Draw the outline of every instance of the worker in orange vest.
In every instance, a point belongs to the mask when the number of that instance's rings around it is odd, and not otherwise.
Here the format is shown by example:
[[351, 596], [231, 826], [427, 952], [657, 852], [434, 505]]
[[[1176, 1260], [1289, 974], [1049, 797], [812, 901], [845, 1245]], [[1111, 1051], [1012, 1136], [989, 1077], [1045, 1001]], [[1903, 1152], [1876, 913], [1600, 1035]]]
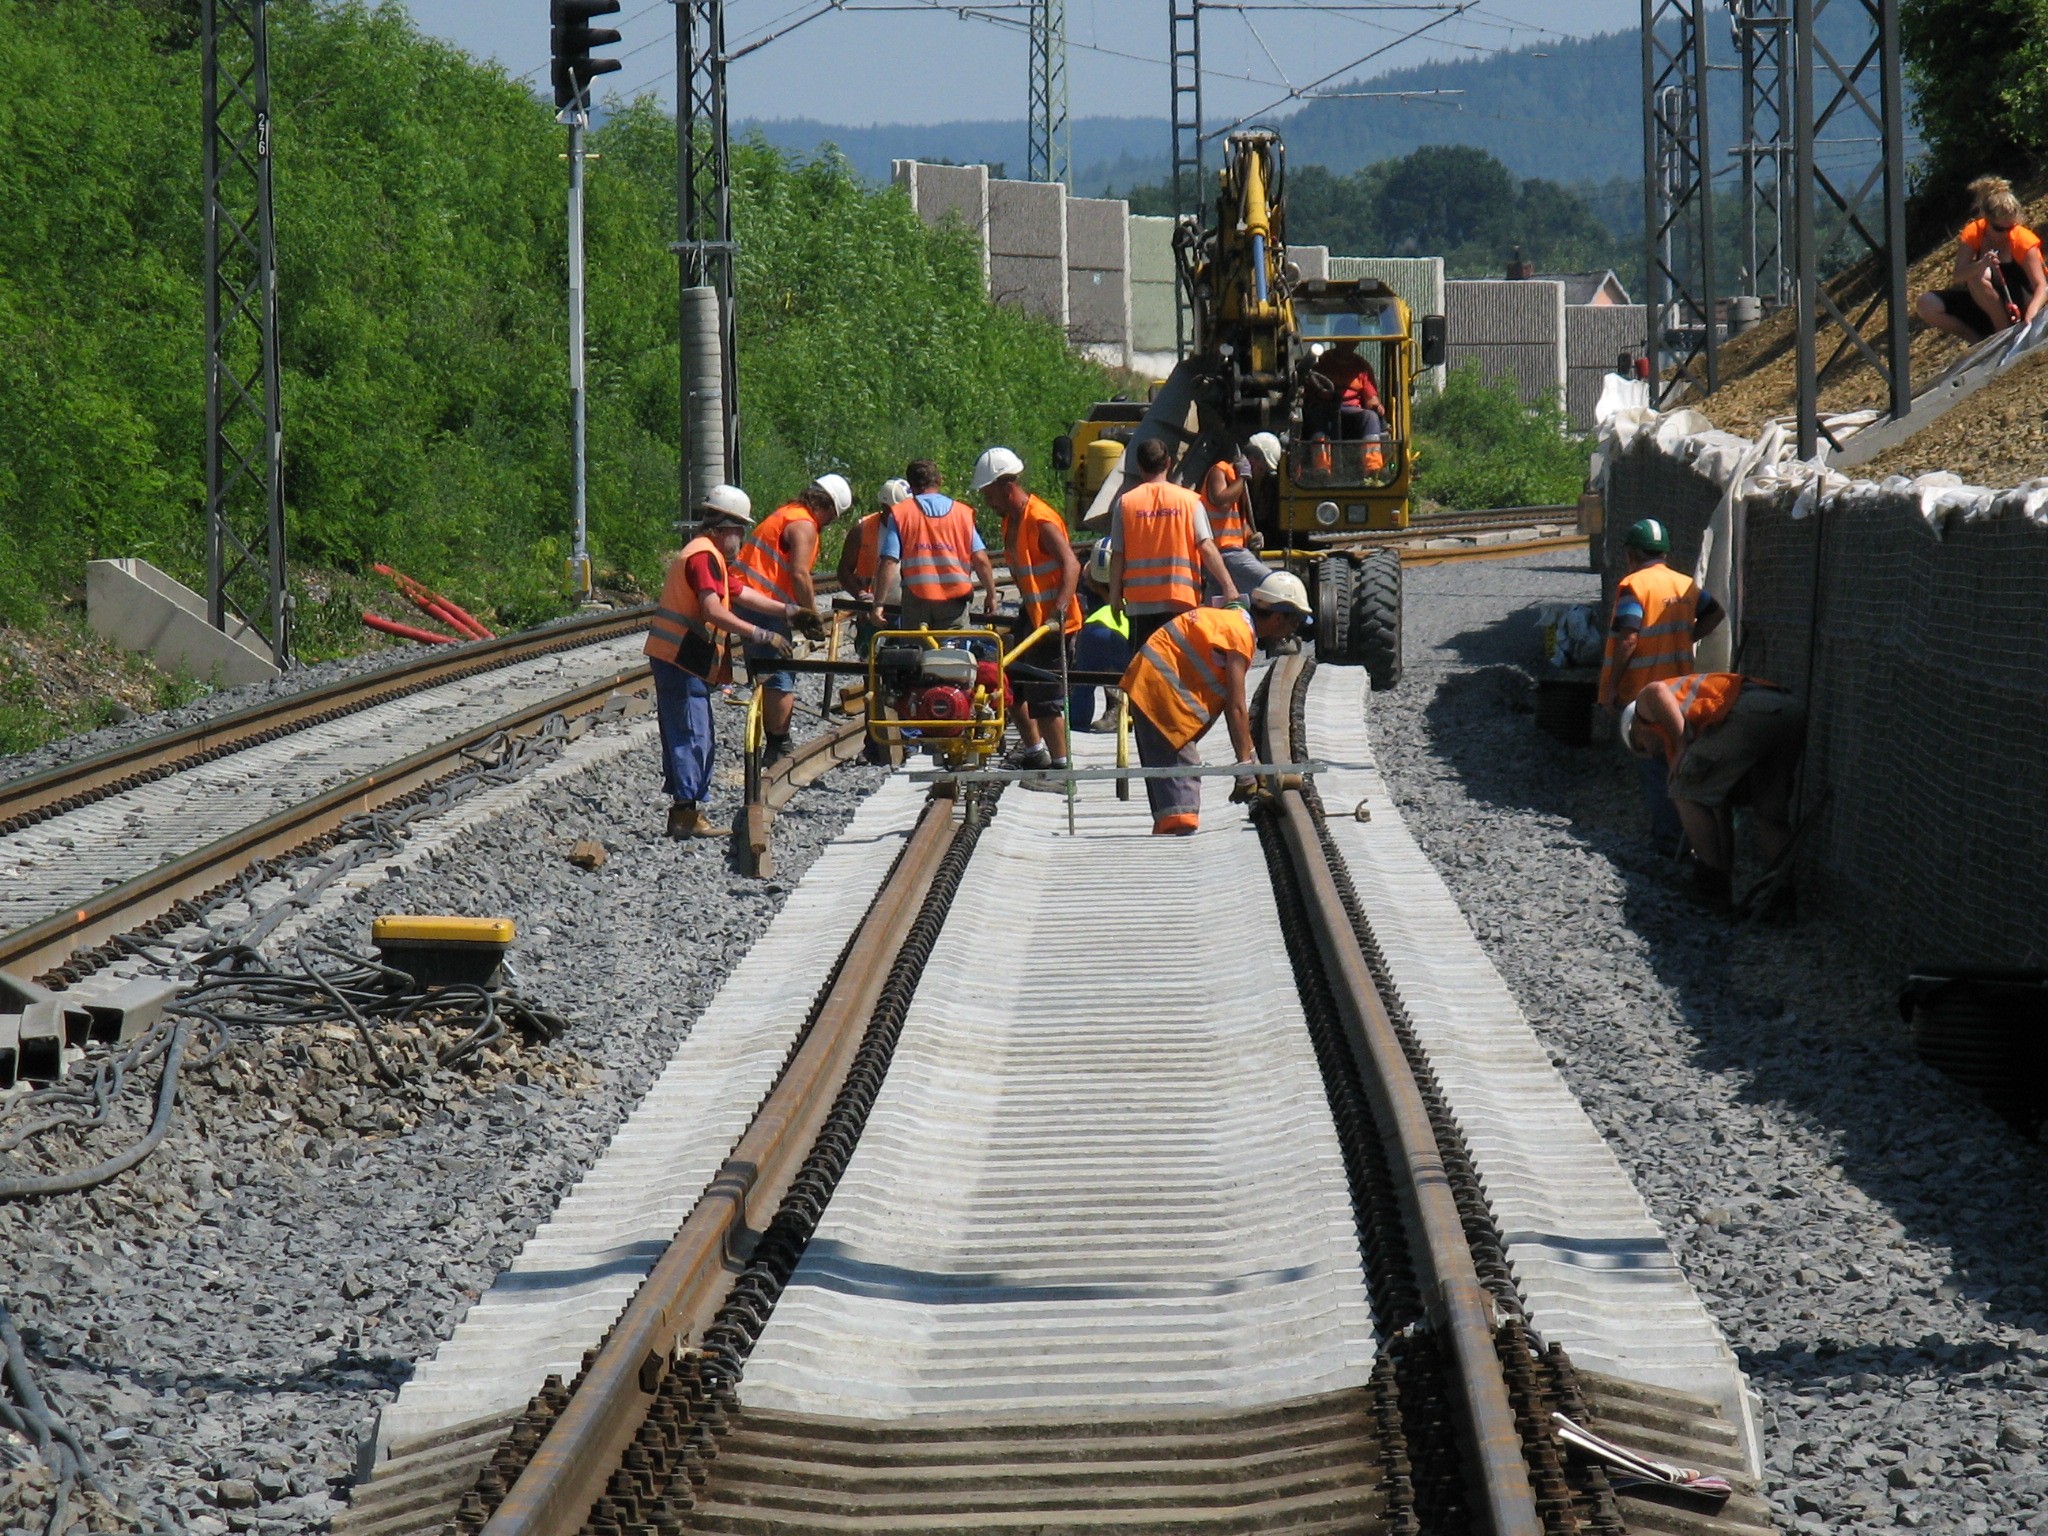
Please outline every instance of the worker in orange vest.
[[[1001, 516], [1006, 560], [1020, 598], [1016, 643], [1059, 616], [1060, 636], [1041, 640], [1019, 658], [1036, 670], [1058, 674], [1063, 652], [1071, 666], [1071, 648], [1084, 620], [1077, 596], [1081, 573], [1062, 514], [1022, 486], [1025, 464], [1014, 451], [996, 446], [982, 454], [973, 469], [973, 486], [986, 508]], [[1007, 758], [1011, 766], [1028, 769], [1065, 769], [1068, 765], [1068, 738], [1059, 681], [1014, 676], [1011, 687], [1017, 703], [1018, 749]], [[1055, 781], [1028, 780], [1023, 788], [1057, 790]]]
[[908, 481], [898, 477], [883, 482], [878, 492], [875, 510], [864, 517], [849, 530], [843, 543], [836, 574], [843, 593], [852, 599], [894, 601], [894, 594], [875, 594], [874, 584], [878, 566], [882, 528], [892, 507], [910, 496]]
[[[1632, 525], [1624, 538], [1630, 567], [1618, 583], [1611, 614], [1598, 693], [1599, 705], [1610, 712], [1624, 710], [1648, 683], [1687, 676], [1694, 672], [1694, 646], [1723, 622], [1726, 612], [1689, 577], [1668, 566], [1669, 534], [1661, 520], [1644, 519]], [[1642, 788], [1651, 817], [1653, 842], [1668, 851], [1677, 848], [1683, 825], [1666, 791], [1664, 766], [1659, 758], [1641, 758]]]
[[[986, 610], [993, 612], [998, 601], [994, 570], [970, 507], [945, 495], [938, 467], [930, 460], [913, 460], [904, 473], [911, 494], [894, 506], [882, 527], [876, 582], [879, 591], [901, 580], [901, 623], [904, 628], [957, 629], [965, 626], [969, 598], [977, 579], [982, 586]], [[878, 600], [873, 609], [875, 621], [883, 622], [882, 605]]]
[[[1196, 745], [1220, 714], [1226, 721], [1236, 762], [1246, 767], [1257, 761], [1246, 701], [1246, 678], [1257, 647], [1292, 635], [1311, 611], [1305, 585], [1291, 573], [1273, 572], [1251, 593], [1249, 613], [1240, 605], [1194, 608], [1168, 619], [1135, 654], [1122, 679], [1141, 763], [1148, 767], [1197, 766], [1201, 760]], [[1157, 835], [1185, 835], [1197, 830], [1201, 797], [1200, 780], [1191, 778], [1146, 778], [1146, 789]], [[1248, 771], [1236, 778], [1232, 799], [1245, 800], [1258, 794], [1258, 779]]]
[[1112, 508], [1109, 538], [1112, 544], [1111, 607], [1116, 616], [1129, 619], [1132, 645], [1140, 646], [1173, 617], [1201, 605], [1204, 572], [1224, 602], [1235, 602], [1240, 593], [1218, 549], [1201, 499], [1194, 492], [1167, 480], [1174, 460], [1166, 442], [1155, 437], [1140, 440], [1130, 451], [1130, 461], [1141, 480], [1123, 491]]
[[[799, 631], [814, 639], [824, 636], [823, 622], [815, 609], [815, 588], [812, 573], [821, 531], [852, 507], [852, 490], [842, 475], [827, 473], [812, 481], [794, 501], [784, 504], [760, 522], [744, 544], [735, 566], [743, 581], [736, 599], [748, 618], [759, 627], [786, 640]], [[762, 671], [757, 662], [771, 668], [790, 648], [751, 644], [745, 649], [750, 675], [763, 690], [764, 767], [787, 755], [796, 687], [794, 674], [785, 670]]]
[[790, 640], [754, 624], [733, 610], [730, 568], [751, 525], [751, 502], [744, 492], [728, 484], [711, 487], [699, 509], [699, 532], [670, 563], [644, 646], [655, 685], [665, 789], [672, 799], [666, 834], [672, 838], [726, 836], [730, 830], [710, 824], [700, 808], [710, 789], [716, 747], [711, 691], [731, 677], [729, 636], [787, 655]]
[[1804, 741], [1807, 714], [1798, 700], [1778, 686], [1734, 673], [1697, 673], [1678, 679], [1646, 684], [1621, 714], [1620, 731], [1623, 744], [1639, 756], [1657, 756], [1668, 771], [1669, 792], [1694, 849], [1696, 890], [1709, 905], [1721, 911], [1732, 906], [1733, 803], [1746, 804], [1756, 831], [1759, 855], [1767, 866], [1774, 865], [1789, 847], [1792, 783]]
[[[1254, 505], [1255, 486], [1275, 473], [1282, 456], [1282, 445], [1273, 433], [1261, 432], [1252, 434], [1236, 457], [1218, 457], [1204, 478], [1202, 499], [1219, 553], [1240, 593], [1255, 589], [1270, 571], [1258, 554], [1264, 539], [1257, 529]], [[1220, 595], [1213, 582], [1206, 582], [1205, 589], [1211, 597]]]

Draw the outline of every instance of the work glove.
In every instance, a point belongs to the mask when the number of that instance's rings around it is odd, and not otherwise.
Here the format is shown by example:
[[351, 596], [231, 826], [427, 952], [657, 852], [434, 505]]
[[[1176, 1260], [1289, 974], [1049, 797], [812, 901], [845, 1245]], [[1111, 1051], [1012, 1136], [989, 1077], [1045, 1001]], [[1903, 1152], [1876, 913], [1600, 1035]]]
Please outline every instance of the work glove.
[[798, 605], [790, 618], [791, 628], [810, 640], [821, 641], [826, 637], [826, 627], [823, 618], [814, 609]]
[[786, 657], [791, 654], [793, 647], [790, 637], [764, 628], [760, 630], [760, 643], [780, 657]]
[[1234, 779], [1233, 789], [1229, 798], [1232, 803], [1256, 806], [1270, 801], [1272, 797], [1265, 780], [1256, 776], [1241, 776]]
[[1233, 467], [1238, 477], [1242, 480], [1249, 480], [1251, 473], [1251, 466], [1248, 458], [1240, 455], [1233, 462]]

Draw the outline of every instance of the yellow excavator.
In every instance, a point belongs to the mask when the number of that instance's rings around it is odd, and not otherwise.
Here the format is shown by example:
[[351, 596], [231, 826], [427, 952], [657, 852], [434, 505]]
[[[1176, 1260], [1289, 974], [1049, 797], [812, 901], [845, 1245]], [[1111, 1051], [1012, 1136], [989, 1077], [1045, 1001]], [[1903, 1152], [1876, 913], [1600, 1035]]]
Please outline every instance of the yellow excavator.
[[[1346, 548], [1346, 535], [1409, 526], [1414, 380], [1421, 369], [1442, 363], [1446, 344], [1443, 316], [1414, 317], [1395, 290], [1377, 279], [1305, 279], [1286, 253], [1284, 147], [1276, 132], [1254, 129], [1229, 136], [1211, 224], [1184, 218], [1174, 238], [1179, 279], [1194, 320], [1191, 349], [1147, 402], [1104, 401], [1053, 446], [1053, 463], [1069, 476], [1069, 517], [1079, 526], [1106, 529], [1131, 444], [1148, 436], [1164, 437], [1178, 454], [1175, 480], [1197, 489], [1213, 462], [1244, 456], [1252, 434], [1270, 432], [1282, 442], [1281, 464], [1253, 485], [1252, 515], [1268, 563], [1301, 574], [1315, 598], [1314, 642], [1319, 662], [1366, 667], [1374, 689], [1395, 687], [1401, 671], [1401, 577], [1394, 551]], [[1378, 422], [1354, 405], [1361, 368], [1378, 395]]]

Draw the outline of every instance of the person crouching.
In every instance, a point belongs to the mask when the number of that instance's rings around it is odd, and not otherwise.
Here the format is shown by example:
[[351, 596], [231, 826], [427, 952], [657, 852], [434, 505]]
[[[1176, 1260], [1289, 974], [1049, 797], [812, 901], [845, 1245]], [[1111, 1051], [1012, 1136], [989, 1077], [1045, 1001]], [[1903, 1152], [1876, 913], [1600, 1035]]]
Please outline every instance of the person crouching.
[[731, 679], [730, 638], [787, 656], [790, 640], [734, 613], [729, 568], [752, 525], [750, 498], [735, 486], [719, 485], [708, 491], [700, 508], [699, 532], [670, 564], [644, 647], [655, 684], [665, 790], [672, 800], [666, 831], [671, 838], [726, 836], [730, 829], [710, 824], [701, 808], [710, 788], [716, 750], [712, 690]]
[[[1246, 677], [1258, 645], [1292, 636], [1311, 611], [1304, 582], [1289, 572], [1272, 572], [1251, 594], [1249, 607], [1195, 608], [1172, 617], [1145, 642], [1122, 675], [1140, 760], [1145, 767], [1197, 766], [1201, 760], [1196, 745], [1220, 716], [1225, 718], [1237, 764], [1256, 761], [1246, 698]], [[1199, 778], [1148, 778], [1144, 781], [1157, 835], [1187, 835], [1197, 830], [1201, 795]], [[1245, 774], [1237, 779], [1236, 796], [1255, 793], [1257, 777]]]

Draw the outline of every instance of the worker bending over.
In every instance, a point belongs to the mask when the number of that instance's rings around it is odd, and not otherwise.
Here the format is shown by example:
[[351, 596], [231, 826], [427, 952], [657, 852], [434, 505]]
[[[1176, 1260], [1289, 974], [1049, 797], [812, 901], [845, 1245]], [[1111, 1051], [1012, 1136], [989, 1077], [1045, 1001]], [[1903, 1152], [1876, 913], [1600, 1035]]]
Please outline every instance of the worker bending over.
[[[1666, 563], [1670, 535], [1660, 520], [1645, 519], [1632, 524], [1625, 537], [1629, 569], [1617, 585], [1598, 690], [1599, 706], [1611, 712], [1624, 710], [1648, 683], [1693, 675], [1695, 644], [1721, 624], [1726, 614], [1715, 599]], [[1683, 827], [1666, 791], [1664, 766], [1658, 758], [1641, 758], [1643, 794], [1651, 817], [1653, 841], [1668, 853], [1676, 849]]]
[[1770, 683], [1732, 673], [1707, 673], [1646, 685], [1622, 714], [1622, 743], [1640, 756], [1658, 756], [1668, 771], [1669, 793], [1694, 848], [1696, 891], [1715, 910], [1732, 906], [1733, 805], [1747, 804], [1757, 833], [1758, 853], [1766, 866], [1774, 866], [1789, 846], [1792, 785], [1807, 726], [1804, 708], [1790, 693]]
[[[736, 563], [743, 582], [736, 601], [758, 627], [787, 642], [797, 630], [812, 638], [821, 638], [825, 629], [815, 609], [815, 589], [812, 573], [821, 531], [852, 506], [851, 487], [837, 473], [818, 476], [798, 497], [764, 518], [744, 544]], [[745, 651], [751, 675], [763, 690], [762, 713], [765, 738], [763, 766], [788, 755], [796, 685], [794, 675], [786, 670], [762, 671], [751, 663], [772, 664], [789, 653], [790, 646], [749, 643]]]
[[890, 509], [910, 496], [908, 482], [900, 477], [883, 482], [877, 494], [876, 509], [855, 523], [844, 539], [836, 573], [843, 594], [857, 600], [893, 604], [897, 599], [894, 593], [876, 593], [875, 585], [882, 531]]
[[[1246, 677], [1257, 646], [1293, 635], [1310, 610], [1305, 585], [1292, 573], [1274, 572], [1251, 594], [1249, 614], [1243, 607], [1195, 608], [1172, 618], [1142, 645], [1122, 676], [1141, 762], [1146, 767], [1196, 766], [1201, 760], [1196, 745], [1220, 714], [1225, 718], [1237, 764], [1256, 762], [1246, 698]], [[1146, 778], [1145, 783], [1156, 835], [1184, 835], [1197, 830], [1201, 795], [1199, 778]], [[1245, 799], [1257, 792], [1256, 776], [1238, 777], [1232, 799]]]
[[[1012, 688], [1019, 710], [1016, 721], [1021, 744], [1008, 761], [1018, 768], [1067, 768], [1069, 747], [1058, 675], [1063, 654], [1071, 667], [1071, 647], [1084, 622], [1077, 595], [1081, 572], [1061, 514], [1022, 486], [1023, 460], [1009, 448], [993, 447], [981, 455], [973, 470], [973, 486], [986, 507], [1001, 517], [1006, 560], [1021, 601], [1014, 643], [1020, 644], [1041, 625], [1058, 619], [1058, 634], [1038, 641], [1018, 658], [1026, 665], [1055, 675], [1049, 680], [1013, 676]], [[1025, 789], [1058, 789], [1053, 781], [1025, 781]]]
[[1164, 440], [1146, 437], [1131, 449], [1131, 461], [1141, 482], [1122, 491], [1112, 510], [1110, 532], [1112, 544], [1111, 607], [1119, 617], [1129, 617], [1132, 644], [1141, 645], [1169, 620], [1200, 605], [1205, 571], [1224, 601], [1235, 601], [1240, 594], [1219, 552], [1201, 499], [1193, 492], [1167, 480], [1173, 458]]
[[[1202, 500], [1216, 546], [1239, 592], [1249, 592], [1263, 581], [1269, 570], [1258, 555], [1264, 541], [1257, 529], [1254, 508], [1254, 485], [1274, 474], [1282, 456], [1281, 444], [1275, 435], [1263, 431], [1248, 438], [1245, 450], [1233, 458], [1219, 458], [1205, 475]], [[1212, 581], [1204, 585], [1210, 596], [1219, 595]]]
[[[905, 478], [910, 494], [892, 508], [882, 528], [876, 579], [878, 592], [901, 580], [901, 627], [947, 630], [965, 627], [969, 597], [977, 578], [983, 588], [985, 607], [992, 612], [997, 604], [995, 573], [970, 508], [942, 493], [940, 472], [931, 460], [914, 460], [907, 466]], [[879, 598], [871, 611], [878, 624], [884, 619]]]
[[716, 747], [711, 692], [731, 677], [729, 636], [773, 653], [788, 654], [789, 638], [755, 624], [733, 611], [729, 569], [751, 525], [751, 502], [744, 492], [727, 484], [711, 487], [699, 509], [698, 533], [670, 564], [644, 647], [655, 684], [665, 790], [672, 799], [666, 835], [675, 838], [727, 835], [729, 829], [710, 824], [700, 808], [710, 789]]

